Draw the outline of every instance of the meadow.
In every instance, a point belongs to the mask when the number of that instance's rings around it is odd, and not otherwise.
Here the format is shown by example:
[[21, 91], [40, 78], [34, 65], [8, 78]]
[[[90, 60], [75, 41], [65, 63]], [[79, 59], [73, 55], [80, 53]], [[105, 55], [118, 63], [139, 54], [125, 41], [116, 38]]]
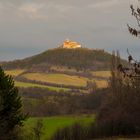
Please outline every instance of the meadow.
[[83, 77], [73, 76], [68, 75], [64, 74], [54, 74], [56, 73], [52, 74], [36, 73], [31, 73], [23, 75], [23, 77], [27, 78], [27, 79], [39, 81], [44, 82], [52, 83], [56, 83], [61, 85], [62, 84], [66, 85], [81, 86], [86, 86], [86, 82], [88, 79]]
[[34, 128], [37, 121], [37, 120], [41, 119], [43, 123], [43, 127], [42, 132], [43, 130], [43, 136], [42, 134], [41, 140], [49, 140], [54, 133], [55, 133], [57, 129], [67, 127], [65, 126], [69, 126], [77, 122], [83, 124], [83, 125], [87, 125], [94, 121], [94, 115], [88, 116], [82, 115], [80, 116], [61, 116], [51, 117], [35, 118], [30, 118], [26, 121], [24, 125], [25, 125], [24, 128], [26, 131], [27, 129], [29, 133], [33, 131], [33, 127]]
[[6, 72], [5, 70], [6, 74], [13, 76], [17, 76], [21, 74], [26, 70], [23, 69], [15, 69], [11, 70], [6, 70]]
[[[87, 81], [90, 81], [95, 82], [98, 88], [106, 88], [108, 84], [107, 85], [107, 80], [100, 79], [96, 78], [92, 79], [93, 80], [80, 76], [72, 76], [64, 74], [54, 74], [56, 73], [52, 74], [36, 73], [29, 73], [22, 76], [30, 80], [32, 80], [44, 82], [57, 84], [61, 85], [61, 84], [63, 85], [78, 86], [86, 87], [87, 83]], [[102, 74], [103, 76], [103, 71]]]
[[[109, 85], [108, 84], [107, 80], [110, 76], [111, 75], [109, 71], [92, 71], [91, 73], [94, 78], [95, 75], [95, 78], [91, 79], [85, 77], [79, 76], [74, 75], [74, 76], [69, 75], [65, 74], [53, 73], [28, 73], [24, 74], [24, 72], [27, 70], [23, 69], [15, 69], [11, 70], [7, 70], [6, 73], [14, 77], [21, 76], [27, 79], [40, 82], [45, 82], [54, 84], [70, 86], [85, 87], [87, 86], [87, 81], [91, 81], [96, 83], [98, 89], [99, 88], [105, 88]], [[15, 82], [16, 86], [26, 88], [32, 87], [47, 88], [51, 90], [59, 91], [62, 90], [66, 91], [70, 90], [69, 88], [59, 87], [52, 86], [48, 85], [43, 85], [39, 83], [34, 83], [22, 81], [23, 82], [14, 80], [16, 81]], [[101, 78], [107, 78], [105, 79], [99, 79]]]
[[[41, 140], [50, 140], [50, 139], [57, 130], [65, 127], [70, 126], [76, 123], [79, 123], [83, 125], [88, 125], [93, 122], [95, 121], [95, 115], [85, 116], [87, 115], [82, 115], [80, 116], [62, 116], [48, 117], [44, 117], [40, 118], [34, 117], [30, 118], [24, 123], [24, 127], [23, 130], [30, 134], [31, 133], [32, 133], [38, 120], [41, 120], [43, 124], [42, 131], [42, 133]], [[140, 140], [140, 138], [122, 138], [110, 137], [112, 138], [108, 138], [96, 139], [99, 140]]]
[[65, 90], [63, 91], [68, 91], [71, 89], [67, 88], [62, 88], [50, 86], [43, 85], [32, 83], [23, 82], [15, 81], [15, 86], [23, 88], [28, 88], [35, 87], [42, 88], [46, 88], [50, 90], [58, 91]]

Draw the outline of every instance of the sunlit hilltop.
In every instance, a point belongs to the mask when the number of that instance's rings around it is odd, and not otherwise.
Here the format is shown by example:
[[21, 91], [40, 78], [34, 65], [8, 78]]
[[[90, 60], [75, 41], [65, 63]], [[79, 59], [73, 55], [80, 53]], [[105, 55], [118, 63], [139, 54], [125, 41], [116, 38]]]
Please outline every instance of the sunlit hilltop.
[[64, 41], [62, 46], [63, 48], [72, 49], [81, 48], [81, 45], [79, 43], [71, 41], [68, 39], [65, 41]]

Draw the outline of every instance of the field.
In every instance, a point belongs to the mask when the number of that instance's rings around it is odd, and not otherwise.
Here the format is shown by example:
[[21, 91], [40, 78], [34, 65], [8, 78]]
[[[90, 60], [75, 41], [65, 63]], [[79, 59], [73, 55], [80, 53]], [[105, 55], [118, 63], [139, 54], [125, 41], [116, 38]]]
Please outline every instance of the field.
[[23, 73], [25, 70], [21, 69], [16, 69], [12, 70], [8, 70], [4, 71], [6, 72], [6, 74], [13, 76], [17, 76]]
[[64, 74], [52, 74], [36, 73], [32, 73], [23, 75], [25, 78], [32, 80], [36, 80], [38, 81], [52, 83], [56, 83], [61, 85], [62, 84], [67, 85], [82, 86], [86, 86], [86, 84], [87, 78], [75, 76], [72, 76]]
[[111, 72], [109, 71], [94, 71], [93, 70], [92, 75], [95, 76], [103, 78], [109, 78], [111, 76]]
[[[104, 88], [108, 86], [107, 80], [106, 79], [99, 79], [102, 78], [106, 78], [108, 79], [110, 76], [111, 75], [109, 71], [97, 71], [91, 72], [93, 76], [97, 76], [93, 79], [89, 79], [81, 76], [77, 76], [75, 75], [73, 76], [65, 74], [61, 74], [55, 73], [51, 74], [45, 73], [31, 73], [21, 74], [25, 72], [25, 70], [19, 69], [15, 69], [13, 70], [7, 70], [6, 73], [14, 77], [18, 76], [22, 74], [22, 76], [30, 80], [34, 80], [40, 82], [45, 82], [53, 84], [63, 85], [70, 86], [75, 86], [80, 87], [78, 86], [85, 87], [86, 87], [87, 83], [87, 81], [91, 80], [91, 81], [95, 82], [98, 88]], [[36, 84], [28, 82], [19, 82], [17, 81], [15, 82], [16, 86], [21, 87], [27, 88], [31, 87], [48, 88], [48, 89], [57, 91], [64, 90], [71, 90], [68, 88], [58, 87], [42, 85], [40, 84]]]
[[[81, 86], [85, 87], [87, 85], [87, 81], [89, 80], [88, 78], [76, 76], [72, 76], [64, 74], [51, 74], [35, 73], [32, 73], [23, 75], [25, 78], [32, 80], [34, 80], [38, 81], [51, 83], [58, 84], [77, 86]], [[98, 88], [103, 88], [107, 87], [107, 80], [100, 80], [96, 78], [95, 77], [92, 81], [96, 83]]]
[[105, 88], [109, 85], [108, 84], [107, 80], [100, 80], [96, 79], [92, 81], [95, 82], [97, 86], [97, 88]]
[[[67, 127], [65, 126], [69, 126], [75, 123], [75, 122], [79, 122], [83, 124], [83, 125], [87, 125], [91, 123], [92, 122], [94, 122], [95, 118], [95, 116], [94, 115], [88, 116], [84, 116], [84, 115], [82, 116], [68, 116], [52, 117], [36, 118], [29, 118], [25, 123], [24, 130], [28, 130], [29, 133], [33, 131], [33, 127], [34, 128], [37, 121], [41, 119], [43, 122], [44, 127], [43, 127], [42, 131], [43, 129], [43, 134], [41, 138], [41, 140], [49, 140], [50, 137], [55, 133], [57, 129]], [[140, 138], [114, 138], [116, 137], [112, 138], [100, 139], [101, 140], [140, 140]]]
[[[93, 121], [94, 121], [94, 115], [90, 116], [86, 116], [82, 115], [84, 116], [69, 116], [53, 117], [49, 117], [41, 118], [43, 122], [44, 127], [43, 128], [43, 134], [44, 134], [41, 139], [41, 140], [45, 140], [50, 138], [55, 132], [58, 128], [62, 128], [66, 126], [69, 126], [75, 123], [75, 122], [79, 122], [83, 124], [83, 125], [88, 124]], [[35, 127], [36, 121], [37, 123], [38, 118], [31, 118], [26, 121], [28, 122], [25, 122], [25, 127], [24, 125], [25, 130], [33, 131], [31, 130]]]
[[67, 91], [71, 89], [66, 88], [62, 88], [49, 86], [37, 84], [29, 83], [23, 82], [15, 81], [15, 85], [18, 87], [28, 88], [32, 87], [45, 88], [49, 89], [50, 90], [60, 91], [61, 90]]

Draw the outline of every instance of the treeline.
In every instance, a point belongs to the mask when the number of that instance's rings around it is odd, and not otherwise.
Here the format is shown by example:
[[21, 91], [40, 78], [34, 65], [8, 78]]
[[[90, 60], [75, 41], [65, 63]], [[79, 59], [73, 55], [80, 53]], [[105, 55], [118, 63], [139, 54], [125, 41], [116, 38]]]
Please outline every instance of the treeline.
[[53, 65], [58, 66], [65, 66], [69, 68], [69, 69], [73, 68], [77, 70], [77, 71], [82, 70], [90, 69], [91, 70], [105, 70], [109, 69], [110, 65], [111, 54], [108, 53], [103, 51], [104, 50], [93, 50], [84, 48], [76, 49], [66, 49], [59, 48], [55, 49], [49, 50], [38, 55], [21, 60], [12, 61], [12, 62], [3, 63], [3, 67], [7, 69], [22, 68], [29, 68], [33, 67], [38, 69], [42, 67], [43, 70], [49, 70], [49, 67]]
[[59, 115], [78, 114], [88, 114], [95, 113], [99, 108], [103, 99], [108, 91], [107, 89], [101, 90], [97, 90], [91, 94], [82, 94], [63, 91], [55, 92], [57, 91], [51, 91], [46, 89], [36, 88], [20, 88], [20, 92], [23, 99], [23, 104], [24, 112], [29, 114], [31, 116], [50, 116]]

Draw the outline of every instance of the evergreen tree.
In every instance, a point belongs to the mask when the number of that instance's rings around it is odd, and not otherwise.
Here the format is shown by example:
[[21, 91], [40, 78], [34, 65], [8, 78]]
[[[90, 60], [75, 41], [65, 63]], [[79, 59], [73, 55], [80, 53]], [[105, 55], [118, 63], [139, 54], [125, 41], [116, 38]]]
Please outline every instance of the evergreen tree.
[[15, 87], [13, 78], [10, 76], [5, 74], [3, 69], [0, 66], [0, 137], [1, 137], [0, 139], [9, 140], [11, 136], [12, 132], [13, 133], [16, 126], [21, 126], [26, 117], [22, 112], [22, 104], [21, 99], [18, 93], [18, 89]]

